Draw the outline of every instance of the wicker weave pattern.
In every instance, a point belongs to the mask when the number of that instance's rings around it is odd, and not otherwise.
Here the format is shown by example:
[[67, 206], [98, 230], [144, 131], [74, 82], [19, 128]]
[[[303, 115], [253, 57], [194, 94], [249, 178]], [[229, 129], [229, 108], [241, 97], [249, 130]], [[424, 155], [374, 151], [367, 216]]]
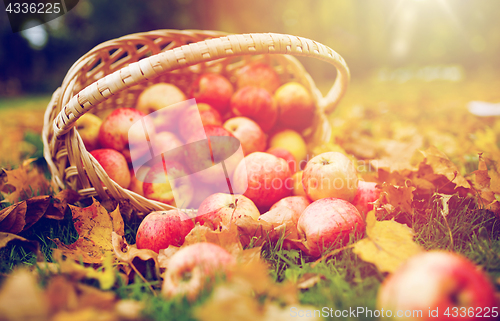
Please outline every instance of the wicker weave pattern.
[[[332, 111], [343, 95], [349, 82], [349, 71], [343, 59], [335, 51], [315, 41], [295, 36], [276, 34], [260, 34], [226, 35], [220, 32], [190, 30], [186, 31], [160, 30], [151, 32], [131, 35], [106, 42], [96, 47], [76, 62], [68, 72], [61, 87], [54, 94], [45, 114], [43, 137], [45, 146], [44, 154], [53, 176], [54, 183], [61, 188], [66, 186], [79, 191], [83, 196], [98, 195], [103, 198], [110, 196], [119, 199], [128, 199], [135, 208], [142, 212], [171, 208], [171, 206], [147, 199], [119, 186], [109, 178], [103, 169], [87, 151], [78, 133], [73, 127], [75, 122], [80, 116], [94, 108], [114, 108], [134, 105], [137, 97], [147, 84], [162, 81], [172, 82], [182, 88], [182, 84], [188, 84], [196, 74], [208, 70], [216, 70], [228, 74], [242, 64], [235, 63], [234, 57], [244, 57], [247, 61], [250, 56], [271, 54], [274, 60], [273, 64], [289, 77], [295, 77], [312, 92], [317, 105], [320, 120], [324, 122], [324, 113]], [[323, 98], [311, 78], [295, 58], [276, 54], [282, 54], [313, 57], [333, 64], [338, 70], [336, 81], [327, 95]]]

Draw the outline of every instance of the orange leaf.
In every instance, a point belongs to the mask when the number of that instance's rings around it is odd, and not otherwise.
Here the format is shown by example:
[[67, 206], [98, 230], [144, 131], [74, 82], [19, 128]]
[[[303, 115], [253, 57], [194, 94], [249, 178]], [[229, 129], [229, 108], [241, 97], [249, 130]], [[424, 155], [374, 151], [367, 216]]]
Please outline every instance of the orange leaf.
[[4, 197], [6, 202], [14, 203], [31, 197], [35, 194], [47, 194], [49, 187], [49, 183], [39, 168], [31, 164], [35, 159], [30, 159], [23, 162], [19, 168], [10, 171], [3, 169], [0, 172], [0, 192]]
[[69, 205], [72, 212], [74, 226], [80, 238], [74, 243], [69, 245], [65, 245], [57, 239], [54, 240], [59, 250], [68, 257], [77, 260], [81, 260], [86, 263], [102, 263], [105, 255], [113, 252], [112, 237], [112, 232], [123, 233], [123, 222], [118, 207], [114, 212], [109, 213], [101, 206], [99, 202], [93, 199], [93, 204], [85, 208], [81, 208]]

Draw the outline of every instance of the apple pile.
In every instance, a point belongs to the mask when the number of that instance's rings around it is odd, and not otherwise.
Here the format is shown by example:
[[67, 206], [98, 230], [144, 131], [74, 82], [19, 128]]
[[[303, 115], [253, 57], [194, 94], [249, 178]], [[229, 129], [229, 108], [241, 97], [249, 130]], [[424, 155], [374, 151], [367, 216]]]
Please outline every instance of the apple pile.
[[[378, 190], [373, 183], [358, 182], [357, 172], [351, 160], [343, 154], [334, 152], [321, 154], [309, 160], [305, 141], [300, 132], [311, 126], [315, 115], [315, 101], [306, 87], [295, 81], [283, 83], [278, 74], [269, 64], [252, 62], [239, 69], [230, 80], [219, 73], [202, 73], [185, 92], [173, 84], [159, 83], [146, 88], [139, 96], [135, 108], [116, 108], [102, 120], [94, 114], [85, 114], [77, 122], [76, 127], [86, 147], [112, 180], [119, 185], [147, 198], [177, 207], [198, 209], [196, 222], [220, 230], [244, 216], [257, 220], [261, 219], [292, 232], [288, 237], [303, 240], [309, 255], [318, 256], [327, 249], [345, 243], [349, 238], [361, 235], [364, 230], [364, 215], [378, 197]], [[137, 240], [139, 248], [149, 248], [157, 252], [169, 245], [181, 246], [184, 237], [194, 226], [192, 221], [175, 211], [149, 213], [139, 229]], [[214, 187], [228, 184], [214, 165], [215, 159], [225, 159], [225, 174], [232, 178], [232, 189], [240, 194], [214, 192]], [[138, 169], [133, 169], [132, 160], [147, 156], [150, 151], [155, 155], [163, 153], [161, 161], [146, 162]], [[240, 147], [244, 157], [242, 161], [226, 157]], [[197, 103], [191, 105], [184, 103], [193, 97]], [[195, 185], [189, 177], [195, 175], [199, 179]], [[216, 144], [226, 138], [228, 143]], [[206, 137], [208, 144], [200, 144]]]

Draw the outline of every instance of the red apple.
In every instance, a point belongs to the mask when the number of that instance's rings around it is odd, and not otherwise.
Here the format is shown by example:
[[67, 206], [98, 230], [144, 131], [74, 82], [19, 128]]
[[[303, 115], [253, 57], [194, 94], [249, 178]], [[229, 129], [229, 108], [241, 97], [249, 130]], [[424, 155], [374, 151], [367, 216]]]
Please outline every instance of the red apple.
[[193, 83], [189, 91], [191, 98], [195, 98], [197, 103], [207, 103], [221, 113], [224, 113], [229, 108], [229, 104], [231, 97], [233, 94], [233, 86], [224, 76], [214, 73], [206, 73], [198, 77]]
[[184, 93], [179, 88], [172, 84], [166, 83], [158, 83], [146, 88], [140, 95], [138, 99], [136, 108], [146, 115], [151, 115], [151, 118], [157, 130], [162, 130], [176, 132], [180, 113], [186, 108], [186, 103], [184, 103], [187, 99]]
[[238, 90], [231, 98], [231, 111], [237, 116], [244, 116], [253, 119], [261, 128], [264, 132], [268, 132], [275, 124], [278, 117], [278, 109], [275, 101], [272, 95], [265, 89], [253, 86], [246, 86]]
[[352, 202], [352, 203], [358, 210], [362, 214], [366, 216], [367, 213], [373, 209], [373, 203], [379, 198], [381, 190], [375, 186], [378, 184], [374, 182], [367, 182], [359, 180], [358, 185], [357, 192]]
[[166, 272], [162, 287], [162, 295], [167, 298], [171, 298], [177, 296], [185, 296], [190, 302], [194, 301], [202, 290], [210, 287], [218, 276], [227, 276], [236, 260], [223, 248], [215, 244], [200, 242], [185, 247], [181, 249], [173, 255], [167, 265]]
[[351, 160], [344, 155], [338, 152], [328, 152], [319, 155], [311, 159], [307, 164], [303, 172], [302, 184], [307, 195], [312, 201], [330, 197], [343, 199], [349, 202], [353, 200], [356, 194], [357, 190], [358, 181], [356, 169]]
[[90, 113], [86, 113], [79, 118], [76, 122], [76, 128], [82, 139], [87, 150], [87, 151], [91, 151], [99, 147], [99, 132], [102, 121], [99, 117], [95, 115]]
[[319, 256], [325, 251], [331, 249], [340, 247], [349, 241], [350, 237], [359, 237], [364, 233], [365, 227], [365, 223], [361, 215], [355, 207], [350, 203], [344, 200], [335, 198], [326, 198], [315, 201], [304, 210], [299, 219], [297, 227], [299, 235], [304, 239], [308, 254], [315, 257]]
[[284, 159], [288, 164], [292, 175], [298, 170], [297, 163], [296, 159], [295, 158], [291, 152], [283, 148], [279, 147], [273, 147], [269, 149], [266, 152], [280, 158]]
[[130, 174], [127, 162], [122, 154], [115, 150], [111, 149], [95, 149], [90, 154], [96, 159], [106, 172], [109, 177], [119, 185], [124, 188], [128, 188], [131, 180]]
[[149, 249], [159, 253], [159, 250], [168, 248], [169, 245], [180, 247], [184, 242], [186, 235], [194, 228], [194, 224], [190, 218], [184, 213], [176, 209], [173, 210], [152, 212], [145, 217], [138, 228], [136, 238], [136, 244], [138, 249]]
[[[243, 157], [243, 153], [241, 150], [240, 142], [228, 131], [220, 126], [215, 126], [209, 125], [198, 129], [193, 133], [187, 141], [186, 150], [186, 161], [192, 173], [196, 176], [195, 178], [204, 183], [208, 183], [219, 184], [225, 182], [227, 177], [231, 177], [234, 170]], [[224, 167], [222, 166], [223, 161]]]
[[240, 69], [237, 73], [237, 87], [238, 89], [242, 88], [246, 86], [254, 86], [266, 89], [269, 93], [273, 94], [281, 84], [279, 77], [275, 70], [269, 65], [264, 63], [255, 62], [247, 65]]
[[311, 203], [306, 197], [302, 196], [290, 196], [282, 199], [275, 203], [271, 208], [271, 210], [277, 208], [282, 207], [286, 207], [292, 209], [294, 212], [294, 222], [297, 223], [299, 218], [302, 213]]
[[256, 152], [264, 152], [266, 145], [266, 136], [257, 123], [250, 119], [245, 117], [235, 117], [228, 120], [224, 123], [223, 127], [234, 135], [240, 142], [242, 146], [243, 152], [245, 156], [251, 153]]
[[289, 167], [286, 161], [271, 154], [259, 152], [255, 152], [245, 157], [239, 164], [234, 173], [233, 180], [235, 185], [235, 189], [239, 191], [244, 190], [244, 185], [249, 184], [244, 195], [253, 201], [260, 210], [267, 210], [276, 202], [281, 199], [290, 195], [292, 186], [286, 186], [290, 184], [290, 179], [291, 175]]
[[204, 103], [197, 103], [196, 105], [191, 106], [182, 112], [179, 119], [179, 133], [181, 137], [185, 140], [189, 139], [195, 129], [200, 127], [209, 125], [222, 126], [222, 121], [220, 113], [209, 105]]
[[162, 131], [164, 132], [157, 133], [151, 140], [151, 145], [154, 155], [157, 156], [163, 153], [163, 159], [168, 160], [172, 160], [180, 163], [184, 163], [184, 152], [183, 145], [184, 145], [176, 135], [170, 132]]
[[[377, 300], [377, 309], [392, 310], [395, 320], [483, 320], [498, 320], [499, 313], [493, 286], [486, 275], [467, 259], [455, 253], [442, 251], [430, 251], [415, 255], [409, 259], [395, 272], [387, 277], [379, 289]], [[411, 316], [397, 315], [397, 310], [408, 311], [422, 310], [421, 314], [412, 314]]]
[[247, 216], [256, 220], [260, 217], [260, 212], [252, 201], [243, 195], [234, 195], [222, 193], [217, 193], [210, 196], [203, 201], [198, 209], [196, 221], [203, 225], [208, 222], [216, 229], [228, 229], [231, 222], [233, 222], [240, 217]]
[[153, 165], [145, 177], [143, 187], [144, 197], [181, 208], [187, 208], [192, 200], [194, 191], [193, 185], [189, 177], [189, 172], [180, 163], [169, 160], [161, 161]]
[[315, 104], [313, 99], [308, 90], [302, 85], [296, 82], [289, 82], [277, 89], [274, 95], [275, 100], [280, 111], [278, 119], [278, 122], [285, 127], [294, 129], [300, 131], [310, 126], [311, 126], [315, 113]]
[[[99, 139], [100, 145], [104, 148], [109, 148], [114, 149], [120, 152], [124, 155], [128, 162], [132, 161], [131, 153], [138, 157], [148, 152], [147, 136], [146, 133], [152, 138], [155, 133], [154, 125], [148, 117], [143, 113], [135, 109], [129, 108], [118, 108], [106, 117], [101, 126], [99, 132]], [[143, 119], [146, 127], [144, 129], [141, 119]]]

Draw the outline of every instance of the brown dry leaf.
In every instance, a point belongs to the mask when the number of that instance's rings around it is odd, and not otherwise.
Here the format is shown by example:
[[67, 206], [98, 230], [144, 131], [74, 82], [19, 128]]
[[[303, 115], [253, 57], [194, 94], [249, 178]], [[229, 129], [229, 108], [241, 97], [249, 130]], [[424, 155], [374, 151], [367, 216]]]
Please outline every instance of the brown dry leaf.
[[37, 255], [37, 260], [39, 261], [43, 260], [44, 257], [42, 253], [40, 252], [39, 247], [39, 243], [35, 241], [31, 241], [17, 235], [9, 233], [0, 232], [0, 249], [1, 249], [5, 247], [9, 244], [14, 244], [22, 246], [25, 246]]
[[353, 251], [362, 259], [367, 262], [375, 264], [380, 272], [393, 272], [406, 260], [410, 257], [422, 251], [422, 247], [413, 241], [414, 234], [412, 229], [405, 225], [392, 221], [377, 221], [375, 215], [375, 211], [370, 211], [367, 216], [367, 224], [366, 231], [367, 237], [355, 243]]
[[432, 146], [426, 150], [421, 152], [425, 158], [424, 162], [432, 167], [434, 174], [438, 175], [442, 175], [446, 177], [448, 181], [453, 183], [456, 189], [460, 187], [466, 189], [470, 189], [471, 187], [468, 181], [460, 174], [457, 166], [449, 160], [445, 153], [439, 151], [436, 147]]
[[279, 238], [280, 234], [274, 230], [273, 225], [265, 221], [260, 220], [256, 221], [249, 217], [244, 216], [236, 220], [235, 224], [237, 227], [240, 239], [241, 245], [245, 248], [251, 244], [254, 246], [261, 246], [267, 242], [271, 240], [276, 240]]
[[64, 217], [68, 204], [72, 204], [78, 201], [81, 196], [76, 191], [70, 190], [61, 191], [53, 197], [53, 201], [50, 205], [45, 214], [45, 218], [60, 220], [64, 219]]
[[43, 295], [34, 274], [26, 270], [22, 269], [13, 272], [4, 282], [0, 290], [0, 319], [5, 320], [21, 321], [28, 320], [47, 320], [49, 311], [46, 299]]
[[118, 208], [113, 213], [108, 213], [100, 204], [97, 200], [93, 199], [93, 204], [85, 208], [70, 206], [72, 213], [74, 226], [80, 238], [74, 243], [69, 245], [65, 245], [57, 239], [53, 240], [64, 255], [77, 261], [81, 259], [85, 263], [102, 263], [106, 253], [113, 253], [112, 232], [114, 231], [119, 234], [124, 234], [123, 229], [124, 224]]
[[[489, 171], [487, 167], [486, 161], [480, 153], [479, 158], [478, 170], [471, 173], [474, 174], [475, 178], [474, 186], [478, 192], [482, 202], [479, 202], [482, 207], [490, 210], [496, 213], [500, 213], [500, 203], [497, 198], [496, 195], [500, 196], [499, 189], [500, 191], [500, 184], [497, 178], [496, 171], [493, 169]], [[494, 177], [494, 181], [490, 176], [490, 175]], [[493, 186], [491, 185], [493, 180]]]
[[160, 265], [158, 261], [158, 254], [152, 250], [146, 249], [137, 249], [136, 245], [130, 245], [126, 242], [125, 237], [112, 232], [112, 242], [113, 250], [115, 255], [124, 267], [123, 269], [125, 273], [129, 278], [132, 276], [131, 273], [133, 271], [143, 274], [142, 267], [146, 266], [145, 262], [149, 260], [153, 260], [154, 264], [154, 272], [156, 276], [160, 276], [160, 270], [159, 272]]
[[42, 195], [47, 193], [49, 189], [49, 183], [45, 177], [43, 172], [35, 165], [31, 164], [35, 159], [28, 159], [23, 162], [20, 167], [14, 170], [8, 170], [2, 169], [0, 172], [0, 192], [6, 201], [13, 204], [29, 198], [35, 194], [40, 194]]
[[[301, 310], [312, 310], [313, 308], [298, 305], [297, 289], [292, 283], [278, 284], [270, 279], [267, 265], [260, 261], [247, 264], [237, 264], [231, 272], [231, 278], [227, 281], [214, 289], [209, 299], [195, 311], [195, 317], [203, 321], [222, 320], [291, 320], [291, 306]], [[263, 302], [258, 298], [266, 298]]]
[[406, 213], [413, 214], [414, 210], [412, 206], [413, 198], [413, 192], [417, 189], [413, 186], [396, 186], [385, 183], [380, 187], [381, 191], [380, 196], [378, 200], [374, 203], [374, 208], [380, 208], [385, 210], [389, 216], [398, 210]]
[[51, 196], [46, 195], [44, 196], [37, 196], [10, 206], [0, 211], [0, 231], [16, 234], [26, 230], [38, 221], [45, 213], [50, 203]]
[[[242, 243], [241, 245], [240, 241], [237, 228], [234, 224], [230, 224], [229, 229], [222, 229], [222, 231], [215, 231], [208, 227], [197, 223], [191, 231], [185, 238], [183, 246], [191, 245], [192, 244], [202, 242], [206, 242], [213, 243], [220, 246], [225, 249], [234, 256], [238, 256], [243, 250]], [[250, 218], [252, 221], [254, 220]]]

